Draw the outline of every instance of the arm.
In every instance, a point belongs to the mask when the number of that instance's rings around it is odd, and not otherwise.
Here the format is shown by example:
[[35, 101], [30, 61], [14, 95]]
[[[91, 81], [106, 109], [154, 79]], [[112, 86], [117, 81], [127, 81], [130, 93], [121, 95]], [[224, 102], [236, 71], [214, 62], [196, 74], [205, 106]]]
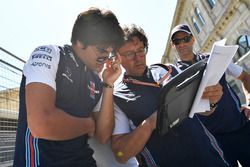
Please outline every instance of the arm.
[[38, 138], [42, 138], [50, 140], [65, 140], [70, 139], [89, 133], [93, 133], [94, 129], [94, 121], [90, 118], [78, 118], [70, 115], [55, 106], [55, 100], [56, 94], [55, 90], [46, 84], [38, 83], [32, 82], [34, 83], [29, 83], [26, 87], [26, 100], [27, 112], [28, 126], [33, 136]]
[[149, 117], [145, 120], [136, 128], [131, 132], [130, 133], [113, 135], [112, 138], [112, 149], [116, 158], [118, 162], [122, 163], [126, 163], [130, 158], [135, 156], [140, 152], [142, 151], [144, 147], [151, 135], [153, 131], [156, 127], [156, 112]]
[[249, 104], [250, 102], [250, 74], [249, 74], [245, 71], [243, 70], [239, 77], [237, 79], [241, 80], [242, 82], [243, 91], [246, 97], [246, 103]]
[[250, 106], [242, 106], [241, 108], [241, 112], [242, 110], [249, 121], [250, 119]]
[[98, 141], [103, 144], [107, 142], [111, 136], [114, 125], [114, 121], [113, 100], [113, 88], [104, 88], [103, 91], [103, 97], [101, 100], [101, 108], [99, 112], [93, 112], [93, 115], [96, 123], [96, 127], [95, 136]]
[[234, 77], [235, 78], [239, 79], [242, 83], [243, 91], [246, 97], [246, 102], [250, 103], [250, 74], [243, 70], [243, 68], [238, 65], [234, 64], [235, 63], [230, 63], [230, 64], [227, 69], [226, 72], [228, 74]]
[[[94, 112], [94, 117], [96, 121], [96, 129], [95, 136], [100, 143], [106, 143], [110, 138], [113, 130], [114, 124], [114, 115], [113, 94], [113, 88], [111, 87], [104, 86], [103, 89], [103, 94], [100, 112]], [[115, 82], [120, 75], [122, 71], [120, 65], [120, 61], [119, 57], [114, 61], [110, 61], [106, 64], [106, 68], [103, 72], [102, 76], [103, 78], [103, 82], [107, 83], [108, 85], [113, 86]]]

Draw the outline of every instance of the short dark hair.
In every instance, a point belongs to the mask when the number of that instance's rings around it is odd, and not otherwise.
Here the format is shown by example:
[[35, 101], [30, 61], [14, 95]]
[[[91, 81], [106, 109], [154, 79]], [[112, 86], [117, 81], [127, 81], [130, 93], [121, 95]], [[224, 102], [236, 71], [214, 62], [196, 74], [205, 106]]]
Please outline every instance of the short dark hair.
[[81, 42], [86, 46], [91, 45], [96, 45], [113, 46], [111, 47], [116, 48], [118, 47], [122, 44], [123, 40], [123, 31], [119, 24], [119, 23], [115, 15], [109, 10], [102, 10], [93, 7], [88, 10], [79, 14], [74, 24], [72, 32], [71, 40], [72, 44], [75, 44], [78, 39]]
[[146, 35], [144, 31], [141, 27], [138, 27], [134, 24], [130, 25], [132, 26], [125, 26], [123, 27], [124, 35], [124, 43], [127, 42], [128, 42], [133, 40], [133, 37], [138, 37], [140, 41], [142, 41], [144, 45], [145, 48], [148, 49], [148, 40]]

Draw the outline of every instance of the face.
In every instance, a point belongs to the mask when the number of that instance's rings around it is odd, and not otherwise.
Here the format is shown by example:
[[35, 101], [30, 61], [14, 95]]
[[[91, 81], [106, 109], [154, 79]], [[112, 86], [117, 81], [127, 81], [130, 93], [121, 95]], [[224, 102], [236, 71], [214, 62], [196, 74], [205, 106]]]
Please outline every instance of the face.
[[120, 48], [118, 52], [121, 58], [121, 63], [122, 65], [125, 69], [128, 75], [137, 76], [142, 76], [146, 68], [146, 54], [147, 52], [142, 41], [140, 41], [138, 37], [134, 37], [133, 40], [126, 43]]
[[102, 71], [103, 68], [109, 57], [109, 56], [113, 50], [111, 47], [106, 47], [106, 48], [99, 46], [93, 45], [89, 45], [86, 47], [84, 47], [84, 46], [81, 42], [77, 41], [77, 42], [73, 47], [74, 50], [76, 54], [81, 60], [81, 61], [85, 63], [87, 67], [94, 71], [98, 72], [98, 73]]
[[177, 32], [176, 34], [175, 32], [172, 42], [172, 46], [175, 47], [177, 52], [180, 57], [180, 59], [185, 61], [189, 61], [193, 60], [193, 50], [194, 38], [195, 37], [191, 36], [185, 32]]

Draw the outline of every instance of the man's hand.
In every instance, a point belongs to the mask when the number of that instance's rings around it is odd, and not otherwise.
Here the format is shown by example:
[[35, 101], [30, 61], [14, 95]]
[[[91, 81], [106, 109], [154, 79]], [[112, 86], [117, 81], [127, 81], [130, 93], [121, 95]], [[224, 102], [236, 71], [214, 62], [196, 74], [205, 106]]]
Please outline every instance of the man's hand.
[[203, 99], [207, 99], [211, 102], [209, 103], [218, 103], [218, 102], [221, 98], [223, 94], [222, 87], [219, 83], [218, 84], [211, 86], [206, 87], [203, 93], [202, 97]]
[[250, 106], [242, 106], [241, 109], [241, 111], [245, 113], [245, 115], [248, 119], [249, 121], [250, 119]]
[[[211, 86], [206, 87], [203, 93], [202, 98], [204, 99], [208, 99], [210, 103], [211, 104], [209, 105], [218, 103], [222, 96], [223, 94], [222, 87], [218, 82], [218, 84]], [[212, 114], [215, 110], [216, 108], [216, 104], [211, 110], [203, 113], [200, 113], [201, 115], [208, 116]]]
[[103, 72], [102, 74], [103, 80], [104, 82], [109, 84], [112, 85], [113, 85], [113, 83], [117, 80], [120, 75], [121, 75], [122, 71], [120, 64], [121, 60], [118, 54], [116, 57], [110, 60], [108, 60], [107, 64], [106, 62], [106, 67]]

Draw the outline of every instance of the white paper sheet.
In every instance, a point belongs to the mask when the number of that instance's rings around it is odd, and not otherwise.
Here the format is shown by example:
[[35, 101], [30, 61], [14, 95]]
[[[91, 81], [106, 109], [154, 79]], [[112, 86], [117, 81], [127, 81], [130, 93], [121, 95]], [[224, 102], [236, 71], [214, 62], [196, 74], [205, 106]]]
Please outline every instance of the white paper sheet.
[[225, 46], [226, 39], [224, 39], [214, 43], [213, 47], [211, 51], [210, 56], [208, 60], [207, 65], [205, 70], [199, 87], [193, 104], [190, 112], [189, 117], [192, 118], [195, 113], [205, 112], [210, 110], [209, 100], [201, 99], [205, 87], [210, 86], [217, 84], [230, 63], [238, 48], [238, 45], [235, 45]]

